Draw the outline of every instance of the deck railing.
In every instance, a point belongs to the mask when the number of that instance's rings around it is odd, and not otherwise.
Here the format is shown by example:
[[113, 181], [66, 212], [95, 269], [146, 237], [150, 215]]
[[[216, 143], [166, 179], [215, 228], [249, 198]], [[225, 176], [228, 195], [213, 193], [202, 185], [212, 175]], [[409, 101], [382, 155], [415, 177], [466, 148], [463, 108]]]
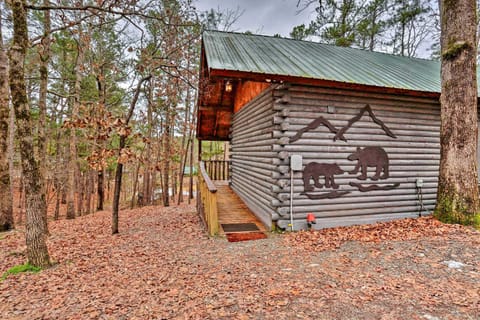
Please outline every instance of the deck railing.
[[229, 180], [230, 178], [230, 173], [229, 175], [231, 161], [229, 160], [207, 160], [209, 161], [204, 161], [205, 165], [206, 172], [207, 172], [211, 180]]
[[207, 227], [209, 235], [213, 236], [217, 234], [219, 226], [218, 225], [217, 198], [217, 189], [207, 173], [205, 163], [201, 160], [200, 165], [200, 173], [198, 177], [199, 185], [199, 190], [200, 194], [199, 198], [199, 208], [200, 214], [204, 220], [205, 224]]

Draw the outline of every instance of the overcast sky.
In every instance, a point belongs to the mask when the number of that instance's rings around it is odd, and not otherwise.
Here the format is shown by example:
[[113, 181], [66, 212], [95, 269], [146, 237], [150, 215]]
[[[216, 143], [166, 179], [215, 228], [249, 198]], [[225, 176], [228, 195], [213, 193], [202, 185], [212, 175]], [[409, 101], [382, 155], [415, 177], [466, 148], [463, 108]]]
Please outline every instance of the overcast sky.
[[298, 0], [196, 0], [194, 6], [201, 11], [205, 11], [211, 8], [230, 9], [234, 10], [238, 7], [242, 10], [246, 10], [233, 27], [234, 31], [242, 32], [246, 31], [250, 31], [257, 34], [272, 35], [279, 33], [283, 36], [288, 36], [293, 27], [303, 23], [308, 24], [311, 20], [313, 8], [309, 8], [298, 14], [297, 15], [298, 8], [296, 6]]

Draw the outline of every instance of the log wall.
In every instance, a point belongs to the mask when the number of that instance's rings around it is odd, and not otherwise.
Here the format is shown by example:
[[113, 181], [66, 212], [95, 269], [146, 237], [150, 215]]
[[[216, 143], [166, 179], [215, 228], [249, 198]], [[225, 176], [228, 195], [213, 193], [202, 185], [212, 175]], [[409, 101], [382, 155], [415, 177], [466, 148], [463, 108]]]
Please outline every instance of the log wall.
[[[272, 217], [281, 228], [286, 228], [289, 222], [290, 202], [289, 156], [296, 153], [303, 157], [303, 168], [313, 162], [330, 165], [337, 165], [344, 173], [334, 175], [334, 182], [339, 185], [337, 189], [326, 187], [324, 177], [319, 178], [323, 188], [314, 187], [311, 192], [306, 192], [301, 171], [295, 172], [294, 187], [294, 225], [296, 229], [306, 228], [306, 213], [314, 213], [317, 219], [316, 228], [372, 222], [404, 217], [414, 217], [419, 215], [420, 209], [416, 186], [416, 179], [423, 179], [423, 201], [428, 212], [434, 208], [438, 178], [440, 109], [439, 103], [436, 99], [366, 93], [352, 91], [293, 85], [282, 85], [273, 92], [274, 99], [273, 108], [275, 113], [272, 119], [272, 162], [275, 166], [271, 171], [274, 178], [271, 188], [274, 198], [270, 205], [276, 209]], [[368, 167], [367, 179], [359, 180], [360, 173], [350, 173], [358, 162], [347, 158], [358, 150], [365, 147], [382, 148], [388, 156], [389, 164], [389, 175], [387, 179], [371, 180], [375, 173], [375, 167]], [[312, 126], [313, 122], [320, 117], [326, 119], [338, 131], [352, 123], [343, 135], [347, 141], [333, 139], [337, 135], [324, 125]], [[353, 121], [368, 104], [371, 108], [373, 114], [395, 137], [389, 136], [385, 129], [365, 112], [357, 122]], [[391, 186], [390, 190], [359, 191], [358, 184], [367, 188], [373, 185], [380, 187]], [[289, 141], [300, 132], [304, 132], [297, 141]], [[333, 197], [324, 199], [314, 199], [329, 194]], [[255, 146], [250, 144], [245, 150], [254, 150]], [[261, 191], [265, 192], [266, 184], [261, 184]]]
[[277, 152], [271, 150], [275, 139], [272, 136], [273, 129], [272, 120], [274, 113], [272, 95], [273, 91], [270, 87], [248, 103], [238, 112], [234, 114], [231, 129], [231, 187], [266, 226], [271, 227], [272, 223], [272, 216], [275, 215], [275, 207], [271, 204], [274, 200], [274, 193], [271, 188], [276, 182], [276, 178], [271, 175], [276, 172], [277, 166], [272, 163], [272, 159], [276, 157]]

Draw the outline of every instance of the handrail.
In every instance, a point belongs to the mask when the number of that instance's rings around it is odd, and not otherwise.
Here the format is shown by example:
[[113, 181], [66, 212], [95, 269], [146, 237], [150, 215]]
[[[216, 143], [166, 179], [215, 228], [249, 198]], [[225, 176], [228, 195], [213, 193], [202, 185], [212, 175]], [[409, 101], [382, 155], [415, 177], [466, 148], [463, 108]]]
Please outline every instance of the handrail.
[[209, 235], [212, 236], [218, 234], [219, 227], [217, 207], [217, 195], [216, 197], [217, 188], [209, 177], [205, 168], [205, 163], [201, 160], [199, 166], [200, 167], [199, 184], [199, 190], [200, 194], [199, 201], [199, 210], [202, 217], [207, 227]]
[[207, 186], [210, 192], [214, 193], [217, 192], [217, 189], [213, 182], [210, 178], [206, 170], [204, 161], [200, 161], [200, 171], [201, 175]]

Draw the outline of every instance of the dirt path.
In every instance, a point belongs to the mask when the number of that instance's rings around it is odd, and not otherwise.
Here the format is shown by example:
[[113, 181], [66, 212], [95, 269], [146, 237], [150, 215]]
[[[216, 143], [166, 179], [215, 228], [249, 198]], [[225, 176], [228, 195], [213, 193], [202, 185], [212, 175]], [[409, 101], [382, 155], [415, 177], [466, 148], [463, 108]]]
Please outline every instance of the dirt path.
[[[302, 232], [290, 235], [273, 234], [266, 240], [232, 243], [220, 238], [210, 239], [205, 236], [192, 205], [171, 208], [153, 207], [121, 212], [120, 234], [112, 237], [110, 233], [110, 213], [102, 212], [69, 221], [50, 222], [49, 248], [56, 265], [37, 274], [23, 274], [12, 276], [0, 283], [0, 319], [480, 319], [480, 233], [462, 227], [441, 225], [430, 219], [372, 227], [339, 228], [321, 233]], [[14, 265], [25, 262], [22, 230], [0, 235], [0, 274]], [[463, 263], [456, 266], [452, 261]]]

